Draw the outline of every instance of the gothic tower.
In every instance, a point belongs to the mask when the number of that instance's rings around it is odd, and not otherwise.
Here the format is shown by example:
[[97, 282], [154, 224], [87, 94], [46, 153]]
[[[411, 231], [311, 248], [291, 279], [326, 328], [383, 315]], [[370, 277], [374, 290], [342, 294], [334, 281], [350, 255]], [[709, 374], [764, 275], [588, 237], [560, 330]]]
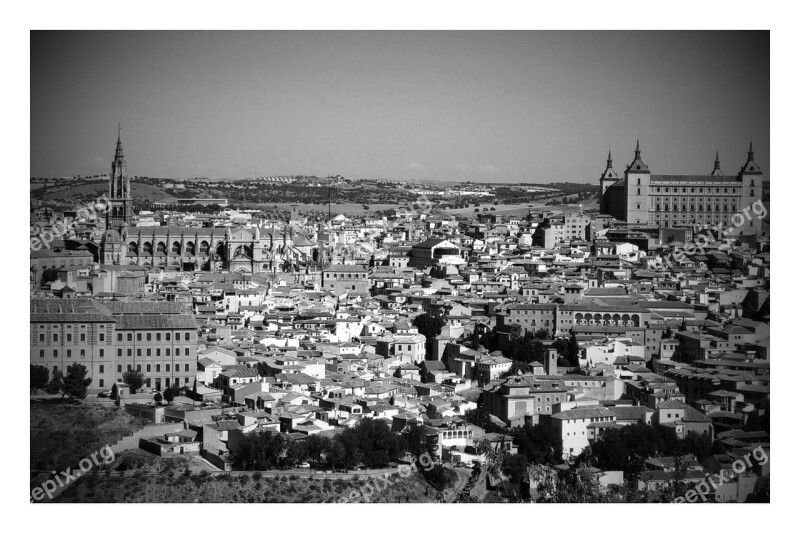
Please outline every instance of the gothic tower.
[[118, 137], [114, 159], [112, 166], [110, 177], [109, 202], [106, 214], [106, 229], [113, 229], [121, 233], [124, 227], [130, 225], [132, 216], [132, 205], [130, 195], [130, 182], [127, 171], [121, 140], [121, 128], [118, 128]]

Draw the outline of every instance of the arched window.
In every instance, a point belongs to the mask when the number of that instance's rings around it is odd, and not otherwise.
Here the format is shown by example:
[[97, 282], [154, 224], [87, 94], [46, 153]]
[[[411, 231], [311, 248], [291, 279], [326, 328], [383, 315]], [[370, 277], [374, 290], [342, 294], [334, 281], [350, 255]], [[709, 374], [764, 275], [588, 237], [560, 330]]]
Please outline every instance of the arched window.
[[200, 244], [200, 253], [203, 254], [208, 254], [209, 252], [209, 244], [207, 241], [203, 240]]
[[181, 246], [180, 242], [176, 241], [174, 241], [172, 245], [172, 246], [171, 250], [173, 254], [180, 254], [181, 252]]
[[149, 242], [144, 242], [142, 248], [143, 253], [146, 254], [151, 255], [153, 252], [152, 244], [148, 241]]
[[132, 254], [133, 255], [137, 255], [138, 253], [138, 246], [136, 242], [130, 242], [128, 246], [128, 253]]
[[194, 242], [190, 241], [191, 242], [186, 243], [185, 250], [187, 254], [194, 255], [195, 251], [195, 246]]
[[162, 241], [161, 241], [157, 243], [156, 253], [166, 253], [166, 246], [164, 242]]

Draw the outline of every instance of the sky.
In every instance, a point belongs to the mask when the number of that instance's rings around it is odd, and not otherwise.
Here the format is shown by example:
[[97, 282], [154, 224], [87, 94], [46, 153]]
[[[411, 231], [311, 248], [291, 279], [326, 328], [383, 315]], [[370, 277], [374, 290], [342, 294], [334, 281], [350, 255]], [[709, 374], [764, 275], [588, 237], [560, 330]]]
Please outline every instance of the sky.
[[769, 32], [495, 31], [330, 32], [31, 31], [31, 176], [46, 177], [99, 174], [109, 172], [119, 123], [130, 176], [239, 178], [282, 175], [341, 175], [352, 178], [543, 183], [556, 181], [597, 182], [611, 148], [615, 170], [621, 174], [639, 140], [643, 159], [654, 174], [709, 174], [718, 149], [723, 171], [734, 175], [745, 161], [750, 140], [762, 170], [769, 175]]

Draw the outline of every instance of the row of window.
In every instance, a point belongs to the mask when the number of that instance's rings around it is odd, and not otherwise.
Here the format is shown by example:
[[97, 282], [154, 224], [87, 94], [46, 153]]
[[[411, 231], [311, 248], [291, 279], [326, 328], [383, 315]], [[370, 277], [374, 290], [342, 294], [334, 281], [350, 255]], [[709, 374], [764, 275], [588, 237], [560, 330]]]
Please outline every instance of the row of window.
[[[701, 194], [705, 192], [711, 193], [713, 188], [713, 193], [720, 193], [721, 188], [724, 195], [730, 191], [732, 193], [736, 192], [736, 187], [709, 187], [705, 188], [701, 187], [672, 187], [672, 193], [678, 193], [679, 191], [683, 193], [694, 193], [696, 192]], [[663, 187], [664, 193], [670, 193], [670, 187]], [[655, 187], [655, 192], [660, 194], [662, 187]], [[751, 180], [751, 187], [755, 186], [754, 180]]]
[[[136, 333], [137, 341], [141, 341], [145, 338], [148, 341], [153, 341], [153, 334], [148, 332], [145, 337], [140, 333]], [[86, 333], [75, 334], [75, 339], [81, 342], [86, 342]], [[106, 337], [105, 333], [98, 333], [98, 342], [106, 342]], [[73, 333], [66, 333], [65, 338], [66, 342], [73, 342]], [[59, 342], [59, 333], [52, 333], [52, 342]], [[183, 336], [184, 341], [191, 341], [191, 335], [189, 332], [185, 332]], [[46, 333], [39, 333], [39, 342], [45, 342], [46, 337]], [[171, 333], [167, 331], [164, 335], [164, 341], [171, 341]], [[162, 333], [155, 333], [155, 341], [159, 343], [162, 339]], [[133, 333], [127, 333], [127, 342], [133, 342]], [[118, 332], [117, 337], [117, 342], [123, 342], [123, 334]], [[176, 342], [181, 340], [181, 333], [176, 331], [175, 336]]]
[[[72, 349], [66, 349], [65, 354], [68, 359], [72, 357]], [[165, 348], [165, 357], [171, 357], [171, 348]], [[104, 349], [100, 348], [98, 352], [98, 357], [105, 357]], [[161, 356], [161, 348], [155, 348], [155, 356], [157, 357]], [[53, 349], [53, 357], [55, 358], [59, 357], [59, 349]], [[185, 356], [190, 356], [190, 348], [184, 348], [183, 352]], [[80, 349], [80, 358], [86, 358], [85, 349]], [[148, 348], [145, 351], [147, 357], [152, 356], [152, 349]], [[181, 348], [175, 348], [175, 356], [181, 356]], [[117, 349], [117, 357], [123, 357], [123, 349]], [[45, 350], [41, 349], [39, 352], [40, 358], [45, 358]], [[142, 349], [137, 349], [137, 357], [142, 357]], [[127, 349], [127, 356], [132, 357], [132, 349]]]
[[[144, 335], [141, 333], [136, 333], [136, 340], [141, 341], [145, 340], [149, 342], [154, 340], [159, 343], [162, 339], [162, 333], [158, 332], [154, 334], [149, 332]], [[164, 335], [164, 341], [171, 341], [171, 333], [167, 331]], [[192, 335], [188, 332], [185, 332], [183, 336], [185, 341], [190, 341]], [[174, 337], [175, 342], [181, 340], [181, 332], [175, 332]], [[133, 333], [126, 333], [126, 340], [131, 343], [133, 339]], [[117, 342], [123, 342], [123, 333], [117, 333]]]
[[[687, 209], [687, 205], [682, 205], [680, 210], [678, 205], [674, 205], [672, 211], [695, 211], [695, 205], [689, 205]], [[720, 212], [718, 211], [728, 212], [728, 205], [726, 204], [721, 206], [716, 204], [715, 211]], [[704, 210], [702, 204], [698, 205], [696, 210], [699, 212], [703, 212]], [[661, 205], [656, 203], [655, 211], [661, 211]], [[670, 211], [670, 205], [664, 205], [663, 211]], [[731, 206], [731, 211], [736, 211], [735, 206]], [[707, 211], [712, 211], [711, 205], [709, 205]]]

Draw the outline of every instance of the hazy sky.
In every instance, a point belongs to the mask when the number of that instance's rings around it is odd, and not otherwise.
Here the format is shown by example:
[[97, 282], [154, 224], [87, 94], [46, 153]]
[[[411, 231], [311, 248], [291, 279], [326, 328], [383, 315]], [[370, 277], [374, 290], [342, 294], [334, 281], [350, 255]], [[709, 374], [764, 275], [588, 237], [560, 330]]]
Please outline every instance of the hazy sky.
[[129, 174], [156, 177], [237, 177], [300, 174], [518, 182], [597, 181], [610, 146], [618, 173], [631, 161], [636, 140], [640, 139], [643, 158], [654, 174], [711, 173], [715, 151], [719, 149], [723, 172], [734, 174], [746, 159], [747, 145], [752, 138], [758, 163], [769, 173], [769, 33], [760, 32], [31, 32], [31, 176], [107, 173], [113, 154], [120, 121]]

